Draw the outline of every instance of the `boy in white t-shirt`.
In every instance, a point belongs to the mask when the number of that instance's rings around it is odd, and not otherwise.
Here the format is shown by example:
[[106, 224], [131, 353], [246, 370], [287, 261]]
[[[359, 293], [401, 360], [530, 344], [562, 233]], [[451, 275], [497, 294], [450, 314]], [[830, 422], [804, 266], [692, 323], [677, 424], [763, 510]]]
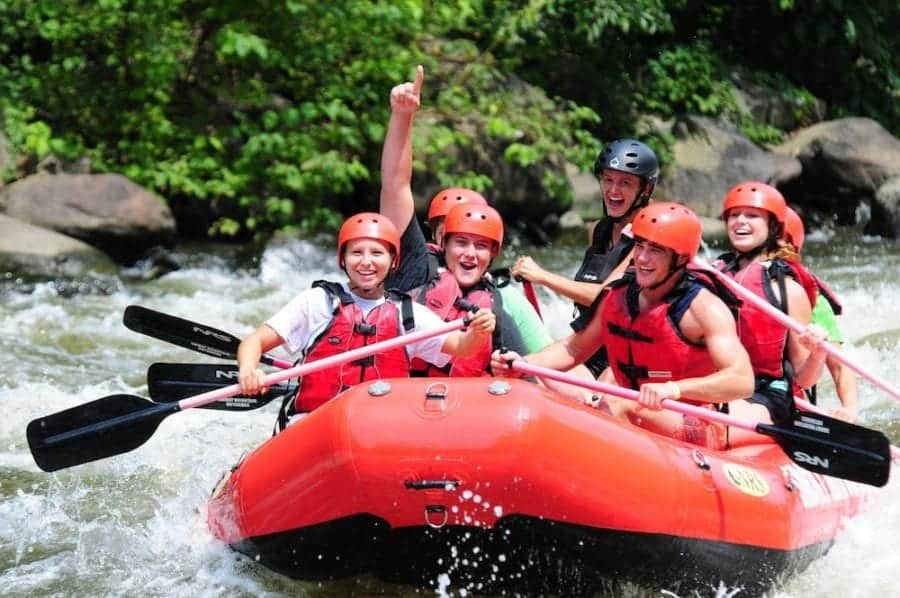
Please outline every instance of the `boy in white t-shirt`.
[[[239, 380], [243, 394], [255, 394], [266, 391], [261, 380], [265, 374], [259, 367], [261, 354], [283, 344], [291, 353], [302, 353], [301, 361], [314, 361], [411, 332], [437, 328], [445, 323], [426, 307], [402, 295], [384, 291], [384, 279], [399, 265], [399, 234], [389, 219], [376, 213], [362, 213], [351, 217], [343, 224], [338, 237], [338, 263], [349, 279], [340, 283], [318, 281], [309, 289], [301, 293], [241, 342], [238, 352]], [[409, 376], [409, 359], [418, 358], [440, 367], [446, 365], [452, 356], [469, 356], [489, 342], [495, 326], [495, 315], [488, 309], [479, 309], [472, 317], [467, 329], [438, 335], [390, 350], [302, 377], [296, 398], [287, 405], [282, 421], [295, 414], [311, 411], [348, 387], [370, 379]]]

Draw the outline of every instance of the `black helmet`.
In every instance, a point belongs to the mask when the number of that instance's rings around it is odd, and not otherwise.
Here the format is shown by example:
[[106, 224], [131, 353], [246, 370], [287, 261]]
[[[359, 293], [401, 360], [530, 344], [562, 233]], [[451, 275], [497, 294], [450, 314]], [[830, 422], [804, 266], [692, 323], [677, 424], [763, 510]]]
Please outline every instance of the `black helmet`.
[[640, 178], [642, 182], [642, 186], [629, 213], [647, 204], [659, 177], [659, 161], [652, 149], [645, 144], [633, 139], [620, 139], [606, 145], [596, 159], [594, 166], [594, 174], [599, 178], [606, 169], [618, 171], [634, 175]]
[[605, 146], [597, 158], [594, 167], [594, 172], [598, 177], [604, 169], [610, 169], [636, 175], [641, 178], [647, 183], [655, 185], [658, 179], [659, 171], [659, 162], [654, 152], [644, 143], [631, 139], [615, 140]]

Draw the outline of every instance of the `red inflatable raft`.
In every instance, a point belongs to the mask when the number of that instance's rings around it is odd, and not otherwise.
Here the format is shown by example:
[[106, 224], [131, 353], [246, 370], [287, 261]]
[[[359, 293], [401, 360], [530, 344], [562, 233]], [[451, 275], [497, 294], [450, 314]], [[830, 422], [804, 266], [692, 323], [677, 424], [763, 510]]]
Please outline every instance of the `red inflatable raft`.
[[486, 379], [391, 379], [353, 388], [259, 447], [222, 480], [209, 503], [209, 526], [215, 536], [272, 569], [300, 579], [330, 579], [372, 572], [390, 581], [433, 585], [446, 572], [451, 583], [478, 589], [517, 587], [568, 594], [589, 591], [614, 579], [666, 587], [744, 586], [746, 593], [756, 594], [826, 552], [845, 518], [858, 512], [869, 487], [808, 472], [790, 461], [775, 443], [715, 452], [651, 433], [524, 381]]

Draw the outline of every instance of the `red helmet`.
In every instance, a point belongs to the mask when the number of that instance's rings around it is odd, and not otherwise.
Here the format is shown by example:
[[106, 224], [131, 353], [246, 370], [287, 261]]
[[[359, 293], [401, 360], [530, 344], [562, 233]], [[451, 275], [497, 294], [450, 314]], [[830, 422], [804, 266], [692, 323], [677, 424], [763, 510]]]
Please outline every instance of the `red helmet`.
[[678, 255], [684, 255], [690, 260], [694, 258], [699, 249], [702, 233], [702, 229], [700, 219], [689, 207], [673, 202], [655, 202], [641, 209], [636, 215], [632, 223], [632, 234], [645, 240], [670, 249]]
[[780, 224], [784, 226], [787, 205], [783, 196], [777, 189], [770, 185], [756, 181], [746, 181], [735, 186], [725, 196], [721, 215], [725, 219], [729, 210], [736, 207], [749, 207], [762, 209], [771, 213]]
[[789, 207], [786, 211], [784, 239], [793, 245], [798, 253], [801, 251], [805, 238], [805, 231], [803, 221], [796, 211]]
[[493, 240], [496, 244], [493, 256], [499, 253], [503, 238], [503, 223], [500, 214], [494, 209], [486, 205], [461, 204], [454, 207], [447, 213], [444, 223], [444, 236], [455, 233], [465, 233], [477, 235]]
[[430, 223], [434, 218], [445, 217], [453, 207], [460, 204], [469, 203], [479, 205], [486, 206], [489, 204], [484, 197], [476, 191], [470, 189], [453, 187], [441, 190], [431, 199], [427, 219]]
[[381, 214], [368, 212], [354, 215], [348, 218], [341, 227], [338, 237], [338, 264], [340, 268], [344, 268], [343, 257], [344, 245], [349, 241], [362, 238], [371, 238], [385, 243], [393, 251], [394, 257], [392, 269], [396, 269], [399, 265], [400, 253], [400, 236], [394, 224], [387, 218]]

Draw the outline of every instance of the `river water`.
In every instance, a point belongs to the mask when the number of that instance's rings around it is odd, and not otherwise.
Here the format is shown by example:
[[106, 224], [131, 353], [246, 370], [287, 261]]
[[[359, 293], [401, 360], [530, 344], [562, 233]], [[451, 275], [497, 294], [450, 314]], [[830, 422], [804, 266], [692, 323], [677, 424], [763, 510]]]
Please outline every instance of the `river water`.
[[[0, 280], [0, 548], [0, 596], [266, 596], [427, 595], [433, 591], [392, 586], [367, 578], [321, 584], [295, 581], [270, 572], [233, 552], [210, 537], [202, 513], [208, 494], [224, 470], [269, 436], [278, 405], [241, 413], [194, 409], [168, 417], [146, 443], [126, 454], [50, 474], [39, 470], [30, 456], [24, 433], [29, 420], [115, 393], [146, 395], [146, 369], [152, 361], [216, 361], [128, 330], [122, 323], [123, 310], [135, 303], [244, 335], [317, 278], [340, 279], [329, 242], [290, 241], [274, 245], [250, 261], [232, 248], [203, 245], [177, 248], [184, 268], [151, 282], [139, 282], [120, 277], [64, 281], [21, 281], [9, 276]], [[897, 353], [900, 348], [900, 244], [876, 239], [826, 238], [813, 234], [807, 244], [807, 264], [834, 287], [846, 305], [842, 326], [849, 341], [845, 352], [900, 388]], [[829, 553], [771, 594], [780, 598], [895, 595], [900, 576], [900, 484], [895, 467], [893, 481], [879, 493], [873, 509], [849, 522]], [[885, 431], [894, 444], [900, 444], [900, 403], [865, 382], [861, 387], [861, 423]], [[540, 263], [571, 276], [580, 260], [582, 247], [560, 243], [549, 249], [527, 249]], [[539, 296], [550, 331], [556, 338], [566, 334], [570, 305], [540, 289]], [[628, 586], [613, 591], [623, 595], [675, 596]], [[820, 391], [822, 405], [834, 404], [832, 387], [826, 382]], [[709, 596], [741, 596], [734, 588], [710, 589]], [[514, 245], [505, 249], [506, 262], [526, 249]]]

